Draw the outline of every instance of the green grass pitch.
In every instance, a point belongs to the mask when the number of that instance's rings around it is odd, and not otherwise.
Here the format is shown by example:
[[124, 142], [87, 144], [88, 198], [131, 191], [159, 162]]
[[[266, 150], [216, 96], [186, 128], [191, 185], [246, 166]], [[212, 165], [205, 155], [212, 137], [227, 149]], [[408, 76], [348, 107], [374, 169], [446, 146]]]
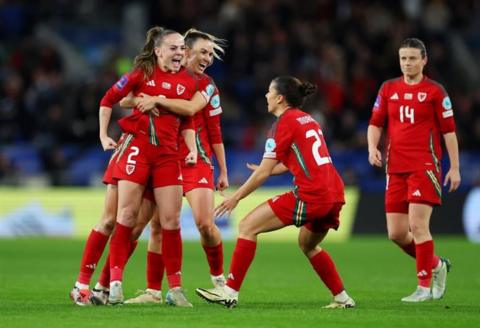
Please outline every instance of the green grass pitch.
[[[296, 245], [290, 242], [259, 242], [257, 253], [243, 286], [238, 307], [234, 309], [227, 309], [214, 304], [208, 304], [196, 296], [193, 290], [197, 287], [211, 287], [205, 257], [199, 244], [195, 242], [184, 243], [183, 278], [188, 297], [195, 306], [191, 309], [175, 308], [164, 305], [132, 305], [96, 307], [79, 307], [72, 304], [67, 296], [75, 280], [84, 243], [80, 240], [58, 239], [0, 239], [0, 327], [70, 327], [77, 326], [102, 327], [350, 327], [480, 327], [480, 245], [473, 245], [461, 238], [436, 238], [436, 253], [451, 258], [453, 267], [448, 279], [448, 290], [444, 299], [420, 304], [404, 304], [399, 299], [415, 290], [415, 262], [405, 255], [383, 236], [355, 238], [345, 243], [328, 243], [324, 245], [335, 261], [349, 293], [355, 298], [358, 308], [349, 310], [325, 310], [320, 307], [330, 302], [330, 295]], [[134, 295], [135, 291], [145, 286], [145, 257], [146, 243], [142, 242], [128, 265], [125, 275], [124, 291], [127, 297]], [[233, 243], [228, 241], [225, 245], [226, 264], [230, 261]]]

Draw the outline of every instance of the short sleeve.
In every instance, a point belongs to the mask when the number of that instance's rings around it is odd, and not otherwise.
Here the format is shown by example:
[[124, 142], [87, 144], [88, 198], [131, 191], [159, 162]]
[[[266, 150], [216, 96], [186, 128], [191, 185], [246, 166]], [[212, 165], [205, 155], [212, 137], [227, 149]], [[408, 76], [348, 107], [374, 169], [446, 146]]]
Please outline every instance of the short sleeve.
[[292, 141], [294, 128], [289, 127], [286, 121], [280, 117], [278, 121], [273, 124], [272, 128], [269, 133], [268, 137], [265, 144], [265, 150], [263, 158], [275, 159], [280, 160], [287, 153], [290, 148]]

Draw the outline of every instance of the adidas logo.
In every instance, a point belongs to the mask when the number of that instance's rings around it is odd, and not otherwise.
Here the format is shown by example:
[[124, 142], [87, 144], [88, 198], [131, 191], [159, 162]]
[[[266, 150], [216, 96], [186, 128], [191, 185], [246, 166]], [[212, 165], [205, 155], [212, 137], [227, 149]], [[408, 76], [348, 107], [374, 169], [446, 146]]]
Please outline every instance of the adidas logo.
[[204, 177], [202, 178], [197, 182], [203, 184], [208, 184], [208, 180]]
[[183, 177], [182, 174], [180, 174], [177, 179], [180, 181], [183, 181]]
[[235, 280], [234, 275], [231, 273], [229, 273], [227, 279]]
[[423, 277], [427, 276], [428, 273], [424, 270], [421, 271], [417, 273], [417, 277]]
[[155, 81], [153, 80], [151, 80], [147, 82], [146, 85], [155, 87], [156, 85], [155, 86]]
[[93, 264], [89, 264], [85, 265], [85, 267], [90, 269], [95, 270], [96, 268], [96, 264], [95, 263]]
[[398, 93], [393, 94], [390, 98], [392, 100], [398, 100], [399, 98]]
[[421, 195], [420, 189], [419, 191], [418, 189], [412, 193], [412, 196], [420, 197]]

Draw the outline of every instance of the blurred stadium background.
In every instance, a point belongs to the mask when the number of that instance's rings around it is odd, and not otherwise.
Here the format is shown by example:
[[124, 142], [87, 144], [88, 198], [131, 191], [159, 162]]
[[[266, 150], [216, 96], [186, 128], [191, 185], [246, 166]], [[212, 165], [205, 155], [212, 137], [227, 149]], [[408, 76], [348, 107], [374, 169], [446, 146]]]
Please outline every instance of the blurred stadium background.
[[[135, 326], [202, 327], [310, 327], [314, 326], [335, 327], [478, 327], [480, 288], [479, 244], [471, 244], [465, 237], [466, 229], [471, 240], [480, 241], [480, 47], [480, 0], [421, 0], [159, 0], [155, 1], [59, 0], [16, 1], [0, 0], [0, 309], [1, 327]], [[110, 153], [103, 152], [98, 138], [98, 104], [104, 92], [131, 66], [132, 60], [142, 46], [146, 30], [153, 25], [160, 25], [183, 32], [192, 26], [228, 40], [227, 56], [207, 70], [220, 87], [223, 111], [223, 129], [231, 185], [240, 185], [249, 174], [244, 163], [260, 161], [266, 132], [274, 119], [266, 113], [265, 91], [272, 76], [288, 73], [316, 83], [321, 91], [305, 107], [322, 124], [332, 156], [347, 185], [347, 204], [343, 211], [340, 231], [328, 235], [333, 243], [325, 243], [359, 309], [352, 311], [322, 311], [319, 307], [329, 302], [330, 295], [293, 242], [297, 236], [294, 228], [265, 236], [276, 243], [259, 243], [256, 257], [242, 290], [242, 304], [233, 311], [223, 311], [194, 297], [194, 288], [208, 286], [207, 264], [198, 242], [184, 242], [184, 286], [194, 309], [175, 309], [159, 305], [75, 308], [67, 297], [76, 276], [85, 238], [102, 211], [104, 189], [100, 181]], [[401, 39], [414, 36], [425, 40], [430, 58], [426, 74], [444, 84], [452, 99], [460, 144], [462, 185], [457, 193], [445, 194], [443, 207], [435, 210], [432, 222], [436, 252], [453, 260], [454, 267], [448, 283], [448, 295], [440, 301], [414, 305], [398, 301], [415, 285], [414, 263], [387, 239], [383, 206], [384, 173], [367, 165], [366, 132], [371, 108], [382, 81], [400, 75], [396, 50]], [[257, 204], [291, 185], [291, 176], [270, 178], [266, 186], [242, 202], [231, 219], [218, 221], [225, 239], [234, 239], [237, 221]], [[129, 297], [145, 285], [145, 242], [141, 243], [126, 269], [125, 292]], [[185, 239], [197, 239], [188, 205], [182, 209], [182, 232]], [[225, 240], [225, 266], [227, 270], [234, 242]], [[110, 134], [117, 137], [121, 131], [112, 123]], [[124, 114], [116, 107], [114, 120]]]
[[[480, 167], [480, 2], [472, 0], [459, 1], [439, 0], [366, 1], [340, 0], [263, 0], [213, 0], [111, 1], [94, 0], [10, 1], [0, 1], [0, 235], [47, 234], [46, 228], [36, 218], [57, 228], [65, 224], [67, 235], [83, 236], [99, 217], [103, 200], [101, 179], [109, 154], [102, 151], [98, 136], [98, 104], [103, 94], [122, 74], [130, 69], [133, 58], [142, 46], [146, 30], [153, 25], [160, 25], [183, 32], [192, 26], [229, 40], [224, 61], [217, 61], [208, 71], [220, 88], [224, 112], [222, 123], [231, 185], [239, 185], [249, 174], [245, 162], [258, 162], [261, 157], [265, 133], [273, 120], [266, 112], [265, 92], [271, 77], [282, 74], [290, 74], [316, 83], [321, 91], [304, 108], [322, 123], [335, 164], [349, 187], [348, 234], [385, 232], [383, 208], [384, 173], [367, 165], [366, 130], [373, 102], [382, 81], [400, 75], [396, 50], [401, 39], [414, 36], [426, 41], [429, 59], [425, 73], [444, 84], [453, 101], [461, 152], [462, 186], [458, 192], [444, 197], [445, 205], [434, 213], [433, 233], [463, 234], [466, 226], [480, 239], [479, 199]], [[269, 179], [267, 186], [280, 188], [291, 183], [290, 176]], [[111, 136], [120, 134], [116, 124], [111, 124]], [[252, 200], [252, 206], [265, 198], [263, 193]], [[114, 119], [121, 117], [123, 113], [119, 108], [114, 110]]]

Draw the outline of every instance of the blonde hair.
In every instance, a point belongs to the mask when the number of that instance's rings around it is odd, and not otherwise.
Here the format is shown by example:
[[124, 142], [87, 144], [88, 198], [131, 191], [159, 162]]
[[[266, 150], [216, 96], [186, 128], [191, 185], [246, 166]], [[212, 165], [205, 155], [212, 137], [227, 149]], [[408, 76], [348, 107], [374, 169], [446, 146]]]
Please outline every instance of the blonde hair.
[[221, 39], [211, 34], [198, 30], [194, 28], [190, 28], [184, 35], [185, 43], [188, 48], [192, 49], [194, 44], [199, 38], [213, 42], [214, 54], [214, 58], [221, 60], [221, 56], [225, 55], [225, 49], [227, 41], [225, 39]]

